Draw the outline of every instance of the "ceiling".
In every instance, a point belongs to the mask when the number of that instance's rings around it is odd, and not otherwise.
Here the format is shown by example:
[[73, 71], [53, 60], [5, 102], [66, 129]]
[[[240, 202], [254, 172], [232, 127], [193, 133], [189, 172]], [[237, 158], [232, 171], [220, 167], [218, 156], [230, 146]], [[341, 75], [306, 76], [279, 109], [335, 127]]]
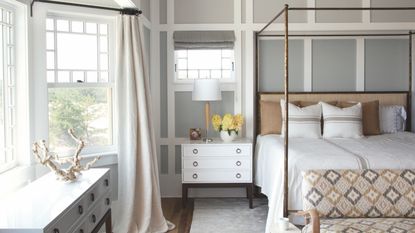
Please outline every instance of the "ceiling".
[[117, 0], [55, 0], [61, 2], [66, 2], [78, 4], [94, 5], [99, 6], [112, 7], [117, 8], [122, 7], [115, 1]]

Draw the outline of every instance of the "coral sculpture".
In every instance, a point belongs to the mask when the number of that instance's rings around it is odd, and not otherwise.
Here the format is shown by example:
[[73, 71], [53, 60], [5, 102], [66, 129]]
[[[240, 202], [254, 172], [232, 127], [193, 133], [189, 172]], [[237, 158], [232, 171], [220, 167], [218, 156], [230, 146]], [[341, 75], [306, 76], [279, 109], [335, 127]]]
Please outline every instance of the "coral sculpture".
[[[96, 157], [85, 165], [83, 166], [81, 163], [82, 158], [80, 154], [85, 145], [84, 141], [75, 136], [73, 129], [68, 129], [68, 132], [72, 139], [76, 141], [78, 145], [73, 157], [60, 158], [56, 153], [49, 152], [48, 148], [44, 139], [34, 143], [32, 149], [34, 154], [37, 159], [42, 165], [47, 166], [50, 170], [56, 174], [59, 180], [68, 181], [72, 181], [76, 180], [81, 171], [88, 170], [101, 156]], [[69, 164], [69, 167], [65, 169], [61, 168], [62, 165], [66, 165]]]

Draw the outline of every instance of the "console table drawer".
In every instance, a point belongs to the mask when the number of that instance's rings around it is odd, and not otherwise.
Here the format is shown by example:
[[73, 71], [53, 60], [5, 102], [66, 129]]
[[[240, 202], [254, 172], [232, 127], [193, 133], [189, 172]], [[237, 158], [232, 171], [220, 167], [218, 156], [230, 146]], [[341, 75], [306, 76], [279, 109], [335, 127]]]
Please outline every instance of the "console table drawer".
[[216, 155], [225, 156], [250, 156], [251, 154], [251, 146], [242, 144], [243, 145], [223, 145], [219, 144], [215, 145], [209, 144], [206, 145], [202, 144], [188, 144], [183, 146], [183, 153], [185, 157], [188, 156], [211, 156], [213, 155], [218, 156]]
[[70, 229], [73, 224], [74, 223], [79, 219], [84, 217], [87, 213], [87, 206], [86, 208], [87, 199], [88, 198], [84, 197], [83, 198], [71, 206], [71, 207], [62, 217], [58, 219], [56, 223], [49, 227], [46, 231], [48, 233], [62, 233], [69, 232], [68, 230]]
[[183, 182], [186, 183], [240, 183], [251, 182], [252, 178], [250, 177], [252, 176], [250, 170], [224, 169], [184, 169], [183, 172]]
[[107, 174], [102, 177], [92, 188], [89, 192], [87, 196], [87, 207], [89, 211], [93, 206], [94, 203], [99, 199], [106, 193], [110, 190], [110, 177], [108, 172]]
[[103, 218], [104, 214], [110, 209], [111, 202], [110, 200], [111, 195], [109, 191], [107, 194], [103, 196], [100, 200], [97, 200], [97, 204], [95, 205], [95, 209], [92, 210], [87, 219], [87, 226], [88, 232], [92, 232], [97, 225], [99, 221]]
[[193, 169], [217, 168], [220, 169], [228, 168], [237, 169], [251, 169], [251, 159], [246, 157], [185, 157], [183, 161], [183, 168], [186, 169], [190, 168]]

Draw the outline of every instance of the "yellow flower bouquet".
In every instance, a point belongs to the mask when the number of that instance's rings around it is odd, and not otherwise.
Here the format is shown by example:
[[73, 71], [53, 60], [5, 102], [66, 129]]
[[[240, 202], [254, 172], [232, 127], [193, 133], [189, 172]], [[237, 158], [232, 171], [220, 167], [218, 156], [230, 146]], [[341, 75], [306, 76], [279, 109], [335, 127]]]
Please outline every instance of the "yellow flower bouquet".
[[233, 115], [231, 114], [225, 114], [222, 119], [221, 115], [216, 114], [212, 116], [212, 123], [214, 130], [220, 132], [220, 133], [222, 140], [227, 141], [232, 141], [241, 130], [244, 123], [244, 119], [242, 115], [240, 114]]

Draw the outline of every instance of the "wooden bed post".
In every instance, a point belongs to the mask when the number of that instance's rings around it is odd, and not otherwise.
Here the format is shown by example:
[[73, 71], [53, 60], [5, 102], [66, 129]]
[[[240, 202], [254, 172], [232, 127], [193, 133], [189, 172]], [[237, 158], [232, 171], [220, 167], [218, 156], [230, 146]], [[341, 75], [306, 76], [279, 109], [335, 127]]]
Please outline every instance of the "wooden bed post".
[[412, 67], [413, 63], [412, 56], [412, 49], [413, 33], [411, 30], [409, 33], [409, 89], [407, 105], [407, 112], [408, 117], [407, 122], [408, 131], [412, 132], [412, 93], [413, 89], [412, 80], [412, 74], [413, 70]]
[[284, 13], [284, 39], [285, 43], [284, 48], [284, 85], [285, 109], [285, 120], [284, 131], [285, 135], [284, 140], [284, 192], [283, 213], [284, 217], [288, 217], [288, 137], [288, 110], [289, 97], [288, 95], [289, 89], [288, 74], [289, 76], [288, 67], [289, 63], [288, 56], [288, 42], [289, 44], [288, 37], [288, 4], [285, 4]]

